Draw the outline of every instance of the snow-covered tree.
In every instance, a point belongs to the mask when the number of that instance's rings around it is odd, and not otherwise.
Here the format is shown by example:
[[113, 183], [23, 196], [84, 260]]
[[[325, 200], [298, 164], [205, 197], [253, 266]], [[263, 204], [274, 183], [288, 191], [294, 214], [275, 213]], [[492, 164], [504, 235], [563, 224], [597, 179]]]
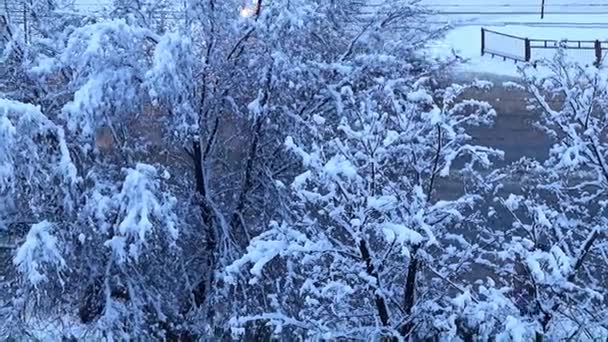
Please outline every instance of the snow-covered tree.
[[[437, 188], [443, 178], [465, 172], [472, 181], [482, 177], [476, 173], [477, 167], [491, 167], [491, 158], [501, 155], [498, 151], [472, 144], [466, 130], [470, 125], [491, 124], [493, 112], [486, 103], [460, 99], [468, 86], [453, 85], [444, 89], [434, 89], [430, 69], [416, 59], [417, 42], [392, 35], [389, 15], [385, 22], [374, 16], [368, 33], [365, 29], [345, 44], [340, 54], [323, 56], [316, 62], [324, 78], [304, 109], [295, 113], [307, 133], [295, 132], [284, 139], [284, 145], [301, 163], [300, 175], [274, 182], [287, 192], [289, 214], [270, 224], [269, 229], [252, 239], [244, 255], [226, 268], [224, 276], [227, 283], [263, 286], [263, 303], [249, 299], [231, 320], [235, 334], [252, 322], [270, 325], [272, 335], [311, 338], [339, 338], [372, 339], [384, 336], [421, 338], [435, 334], [455, 335], [457, 328], [455, 322], [439, 323], [433, 317], [457, 311], [446, 288], [465, 289], [451, 283], [453, 279], [461, 280], [477, 248], [474, 242], [468, 242], [457, 228], [477, 220], [474, 208], [480, 197], [468, 192], [462, 196], [448, 196]], [[424, 33], [416, 33], [413, 25], [403, 38], [422, 37]], [[395, 13], [413, 13], [414, 8], [406, 7]], [[472, 86], [488, 86], [481, 82]]]
[[607, 114], [606, 69], [582, 66], [568, 60], [562, 51], [553, 60], [539, 61], [538, 66], [542, 73], [531, 67], [523, 69], [524, 86], [530, 94], [531, 104], [542, 114], [535, 126], [554, 141], [547, 161], [524, 159], [511, 168], [522, 191], [498, 197], [499, 205], [514, 224], [498, 234], [500, 246], [496, 255], [497, 278], [504, 285], [512, 288], [511, 299], [519, 309], [520, 325], [529, 337], [541, 341], [545, 339], [593, 339], [606, 334], [606, 261], [605, 257], [606, 197], [608, 178], [606, 134], [608, 126]]
[[[51, 2], [30, 3], [40, 19], [32, 23], [35, 34], [29, 42], [23, 42], [15, 28], [10, 27], [3, 45], [4, 61], [1, 71], [12, 77], [3, 80], [0, 113], [2, 147], [0, 192], [2, 203], [0, 214], [4, 251], [12, 252], [15, 272], [7, 271], [7, 285], [2, 297], [2, 336], [42, 333], [57, 338], [84, 323], [96, 335], [102, 334], [110, 338], [122, 338], [133, 335], [165, 337], [182, 332], [183, 312], [180, 306], [189, 300], [189, 293], [182, 277], [185, 273], [181, 249], [178, 245], [179, 232], [188, 230], [186, 211], [177, 207], [171, 175], [176, 170], [159, 165], [159, 156], [150, 153], [151, 138], [148, 132], [156, 121], [154, 113], [147, 110], [148, 97], [146, 73], [151, 67], [151, 50], [160, 40], [152, 30], [127, 24], [119, 20], [96, 23], [85, 20], [74, 20], [77, 16], [59, 14]], [[68, 327], [41, 328], [52, 321]], [[42, 23], [49, 18], [58, 19], [51, 27]]]
[[[1, 227], [5, 237], [22, 236], [23, 240], [19, 239], [6, 241], [9, 246], [14, 244], [15, 255], [13, 262], [19, 274], [23, 276], [23, 287], [14, 287], [9, 285], [2, 297], [3, 301], [12, 301], [17, 306], [30, 310], [37, 301], [27, 289], [38, 289], [44, 292], [48, 287], [53, 288], [63, 281], [60, 273], [66, 266], [62, 252], [64, 247], [58, 240], [57, 234], [61, 234], [60, 230], [66, 227], [65, 218], [74, 215], [77, 198], [76, 190], [81, 181], [67, 145], [64, 130], [41, 113], [39, 107], [5, 99], [0, 99], [0, 170], [0, 194], [2, 201], [0, 216]], [[5, 322], [10, 329], [19, 329], [14, 320], [7, 318]], [[41, 314], [47, 307], [42, 303], [38, 308]], [[18, 313], [9, 312], [11, 316]]]
[[[421, 45], [438, 31], [421, 31], [424, 11], [410, 2], [394, 3], [391, 11], [382, 6], [377, 13], [369, 13], [367, 6], [356, 1], [335, 2], [317, 1], [256, 1], [249, 14], [243, 18], [236, 16], [241, 2], [193, 2], [187, 19], [194, 24], [186, 28], [192, 35], [192, 47], [200, 50], [205, 58], [198, 88], [191, 88], [196, 95], [173, 99], [181, 102], [170, 107], [183, 126], [192, 128], [193, 135], [180, 136], [181, 141], [191, 145], [189, 152], [194, 162], [196, 185], [203, 219], [207, 230], [205, 246], [213, 256], [208, 267], [218, 270], [228, 265], [242, 253], [252, 238], [263, 231], [269, 220], [291, 215], [286, 190], [275, 180], [291, 178], [298, 166], [282, 144], [288, 135], [307, 139], [314, 127], [309, 124], [318, 110], [326, 110], [336, 93], [333, 87], [349, 81], [345, 75], [354, 63], [365, 74], [383, 73], [383, 64], [375, 64], [388, 50], [406, 55]], [[221, 289], [213, 299], [222, 310], [214, 310], [222, 322], [243, 308], [241, 301], [249, 301], [252, 306], [264, 305], [265, 284], [247, 289], [245, 298], [242, 284], [227, 286], [216, 278], [206, 278], [197, 293]], [[423, 57], [416, 61], [412, 53], [410, 68], [421, 67]], [[403, 46], [400, 39], [418, 38]], [[406, 20], [411, 20], [412, 27], [399, 27]], [[239, 299], [226, 302], [226, 297]]]

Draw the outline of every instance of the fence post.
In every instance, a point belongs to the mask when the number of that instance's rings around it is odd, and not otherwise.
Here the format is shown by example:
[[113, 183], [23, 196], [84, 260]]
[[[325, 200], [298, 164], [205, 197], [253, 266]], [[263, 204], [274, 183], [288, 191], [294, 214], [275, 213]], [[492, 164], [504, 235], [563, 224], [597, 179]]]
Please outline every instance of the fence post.
[[531, 49], [530, 40], [527, 38], [525, 38], [525, 61], [528, 62], [531, 60]]
[[602, 58], [602, 49], [601, 42], [598, 40], [596, 40], [594, 44], [595, 54], [596, 59], [595, 64], [598, 68], [600, 66]]
[[481, 56], [484, 56], [485, 52], [485, 30], [482, 26], [481, 31]]

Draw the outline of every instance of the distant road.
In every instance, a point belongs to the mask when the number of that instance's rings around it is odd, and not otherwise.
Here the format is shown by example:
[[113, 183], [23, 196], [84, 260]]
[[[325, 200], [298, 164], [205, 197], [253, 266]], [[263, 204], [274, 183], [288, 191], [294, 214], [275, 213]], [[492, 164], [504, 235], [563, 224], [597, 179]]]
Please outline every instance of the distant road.
[[[546, 27], [597, 28], [608, 28], [608, 0], [585, 0], [581, 1], [571, 0], [546, 0], [545, 17], [542, 21], [540, 17], [541, 0], [421, 0], [421, 4], [435, 12], [435, 17], [431, 23], [438, 24], [444, 24], [449, 23], [456, 27], [473, 25], [484, 26], [525, 25], [527, 26]], [[375, 5], [370, 5], [370, 13], [374, 10]]]
[[[584, 1], [566, 0], [555, 0], [547, 1], [545, 12], [545, 19], [540, 20], [540, 0], [493, 0], [488, 4], [489, 0], [422, 0], [421, 4], [433, 11], [435, 16], [428, 23], [440, 25], [450, 24], [455, 27], [469, 26], [473, 25], [480, 26], [521, 26], [573, 28], [608, 28], [608, 0], [588, 0]], [[77, 10], [84, 13], [91, 13], [99, 11], [112, 2], [108, 0], [75, 0], [74, 4]], [[14, 23], [23, 23], [23, 6], [17, 6], [15, 1], [15, 7], [10, 6], [7, 8]], [[182, 19], [182, 14], [175, 10], [167, 9], [157, 14], [164, 19]], [[369, 0], [369, 12], [361, 14], [365, 16], [374, 13], [377, 8], [373, 3], [374, 0]], [[5, 7], [1, 7], [0, 13], [4, 11]]]

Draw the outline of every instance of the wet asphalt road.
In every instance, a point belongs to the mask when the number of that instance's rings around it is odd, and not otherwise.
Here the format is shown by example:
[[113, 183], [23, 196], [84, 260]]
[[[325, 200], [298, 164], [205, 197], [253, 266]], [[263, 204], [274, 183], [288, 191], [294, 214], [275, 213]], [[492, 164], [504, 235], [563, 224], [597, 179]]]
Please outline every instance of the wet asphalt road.
[[469, 130], [474, 139], [474, 143], [499, 149], [505, 152], [505, 157], [503, 161], [498, 162], [498, 165], [503, 166], [518, 160], [523, 157], [530, 157], [542, 161], [548, 157], [551, 142], [544, 133], [540, 132], [533, 124], [539, 120], [539, 113], [528, 108], [529, 104], [526, 100], [528, 96], [524, 91], [504, 87], [503, 82], [517, 82], [517, 79], [513, 78], [479, 74], [468, 76], [473, 78], [486, 79], [494, 83], [493, 89], [486, 93], [472, 94], [475, 98], [489, 102], [497, 112], [497, 116], [492, 127], [476, 127]]
[[[463, 83], [477, 78], [493, 82], [494, 86], [490, 91], [484, 92], [475, 91], [465, 95], [469, 98], [486, 101], [492, 105], [497, 113], [494, 123], [491, 127], [469, 127], [468, 132], [472, 137], [472, 144], [487, 146], [503, 151], [504, 159], [494, 159], [494, 169], [508, 166], [524, 157], [533, 158], [540, 161], [547, 160], [552, 142], [546, 135], [534, 126], [539, 119], [539, 112], [530, 109], [527, 100], [528, 95], [523, 90], [515, 90], [503, 86], [503, 82], [514, 82], [518, 80], [514, 78], [483, 74], [467, 74], [458, 76], [452, 82]], [[438, 197], [445, 199], [450, 199], [458, 196], [463, 190], [463, 181], [455, 176], [451, 176], [439, 182]], [[504, 184], [504, 193], [519, 193], [519, 183], [510, 181]], [[453, 164], [455, 169], [462, 165], [462, 161], [458, 161]], [[487, 173], [492, 170], [482, 172]]]

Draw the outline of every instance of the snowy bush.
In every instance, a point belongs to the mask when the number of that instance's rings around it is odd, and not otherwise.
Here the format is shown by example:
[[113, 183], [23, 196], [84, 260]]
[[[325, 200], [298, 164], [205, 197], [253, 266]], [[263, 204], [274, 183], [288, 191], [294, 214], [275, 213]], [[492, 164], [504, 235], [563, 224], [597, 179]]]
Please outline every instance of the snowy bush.
[[551, 71], [547, 76], [539, 75], [532, 67], [524, 69], [522, 75], [532, 103], [541, 112], [541, 118], [535, 125], [554, 141], [548, 159], [544, 162], [524, 160], [516, 167], [525, 175], [520, 179], [521, 193], [497, 198], [514, 222], [500, 236], [500, 248], [497, 254], [497, 274], [505, 285], [512, 286], [512, 297], [520, 312], [529, 322], [526, 331], [537, 339], [590, 339], [606, 336], [605, 320], [606, 314], [605, 239], [605, 196], [608, 185], [606, 131], [607, 70], [591, 67], [584, 67], [568, 61], [563, 53], [559, 53], [554, 59], [540, 62], [540, 67]]

